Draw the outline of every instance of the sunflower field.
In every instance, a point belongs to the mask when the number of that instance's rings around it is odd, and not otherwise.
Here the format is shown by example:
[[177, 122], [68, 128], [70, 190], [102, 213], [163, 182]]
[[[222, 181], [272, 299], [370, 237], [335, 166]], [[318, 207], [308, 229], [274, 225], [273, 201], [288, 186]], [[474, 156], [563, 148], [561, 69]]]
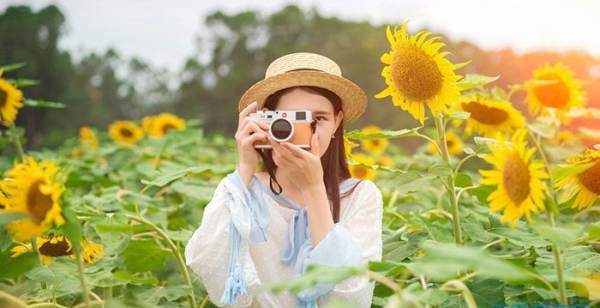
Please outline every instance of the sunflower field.
[[[365, 275], [376, 282], [372, 307], [597, 307], [600, 302], [600, 145], [584, 145], [578, 135], [564, 128], [574, 117], [600, 118], [600, 110], [587, 107], [581, 80], [565, 65], [552, 62], [535, 70], [528, 81], [505, 88], [494, 86], [497, 77], [472, 74], [460, 75], [460, 69], [470, 63], [451, 63], [441, 38], [429, 32], [408, 33], [405, 24], [385, 30], [391, 48], [381, 56], [382, 91], [370, 99], [378, 103], [392, 102], [398, 113], [408, 112], [421, 126], [394, 131], [373, 125], [345, 132], [345, 150], [353, 177], [373, 180], [383, 192], [383, 260], [361, 268], [331, 268], [314, 266], [302, 277], [266, 287], [262, 292], [298, 291], [321, 282], [338, 282], [355, 275]], [[5, 127], [0, 136], [0, 147], [14, 147], [17, 157], [0, 157], [0, 307], [214, 307], [200, 280], [185, 265], [183, 251], [219, 181], [236, 168], [237, 156], [234, 136], [206, 135], [198, 122], [165, 112], [135, 120], [116, 120], [107, 128], [84, 127], [57, 150], [24, 151], [24, 129], [14, 125], [20, 108], [66, 108], [60, 103], [27, 99], [20, 89], [36, 82], [5, 77], [23, 64], [7, 64], [0, 68], [0, 124]], [[417, 138], [424, 141], [415, 153], [408, 153], [392, 141], [401, 138]], [[515, 108], [511, 99], [516, 92], [526, 93], [527, 111]], [[353, 307], [351, 303], [336, 302], [329, 307]]]

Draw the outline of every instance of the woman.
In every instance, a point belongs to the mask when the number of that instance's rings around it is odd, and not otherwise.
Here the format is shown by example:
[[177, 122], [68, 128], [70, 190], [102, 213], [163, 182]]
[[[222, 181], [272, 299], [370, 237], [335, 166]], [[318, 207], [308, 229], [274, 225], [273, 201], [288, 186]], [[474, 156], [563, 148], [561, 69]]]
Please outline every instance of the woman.
[[[201, 279], [212, 302], [218, 306], [231, 305], [238, 307], [324, 307], [333, 299], [351, 304], [359, 308], [371, 306], [374, 284], [365, 277], [352, 277], [335, 285], [322, 283], [294, 295], [288, 291], [275, 295], [269, 292], [259, 292], [259, 288], [302, 275], [310, 264], [333, 266], [362, 266], [373, 260], [381, 260], [382, 199], [380, 190], [369, 180], [360, 181], [351, 177], [346, 162], [343, 137], [343, 123], [354, 120], [363, 113], [366, 107], [366, 95], [356, 84], [342, 77], [340, 67], [328, 58], [314, 53], [294, 53], [278, 58], [269, 65], [265, 79], [254, 84], [240, 99], [238, 129], [235, 135], [239, 160], [236, 170], [220, 182], [210, 203], [206, 206], [200, 226], [187, 244], [185, 251], [186, 262]], [[317, 123], [308, 151], [294, 144], [276, 142], [269, 137], [267, 124], [249, 119], [248, 114], [260, 110], [310, 110]], [[253, 145], [258, 142], [270, 142], [272, 149], [258, 151]], [[262, 157], [262, 171], [255, 173]]]

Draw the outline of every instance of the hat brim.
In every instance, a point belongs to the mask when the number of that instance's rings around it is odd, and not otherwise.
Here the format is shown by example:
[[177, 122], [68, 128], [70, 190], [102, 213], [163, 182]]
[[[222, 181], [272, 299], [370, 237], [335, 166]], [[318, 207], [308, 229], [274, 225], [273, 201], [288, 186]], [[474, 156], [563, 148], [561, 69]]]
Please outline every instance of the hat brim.
[[277, 75], [261, 80], [250, 87], [241, 97], [239, 104], [238, 112], [242, 111], [246, 106], [255, 101], [257, 102], [257, 108], [261, 109], [264, 104], [267, 97], [272, 94], [282, 89], [297, 86], [315, 86], [327, 89], [335, 93], [341, 98], [344, 115], [344, 121], [347, 123], [352, 121], [359, 117], [366, 109], [367, 101], [367, 97], [364, 91], [357, 85], [353, 82], [343, 77], [320, 71], [307, 71], [292, 71]]

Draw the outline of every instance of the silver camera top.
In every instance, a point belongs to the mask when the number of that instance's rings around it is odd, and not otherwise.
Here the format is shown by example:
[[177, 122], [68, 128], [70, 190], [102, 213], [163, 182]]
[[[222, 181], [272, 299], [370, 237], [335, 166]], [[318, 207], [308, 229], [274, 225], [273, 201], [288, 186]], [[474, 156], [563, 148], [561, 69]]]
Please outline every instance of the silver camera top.
[[253, 119], [263, 121], [268, 121], [266, 122], [272, 121], [276, 119], [285, 119], [289, 121], [305, 121], [312, 122], [312, 112], [308, 110], [268, 110], [262, 111], [262, 110], [250, 114], [249, 117]]

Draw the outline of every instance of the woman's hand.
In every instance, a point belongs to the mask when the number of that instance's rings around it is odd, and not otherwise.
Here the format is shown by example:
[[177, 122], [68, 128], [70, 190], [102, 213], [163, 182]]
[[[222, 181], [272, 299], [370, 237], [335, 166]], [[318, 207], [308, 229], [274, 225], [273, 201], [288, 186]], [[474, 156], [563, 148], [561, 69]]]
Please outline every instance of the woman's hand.
[[273, 159], [279, 168], [286, 170], [286, 174], [291, 178], [293, 183], [299, 192], [309, 193], [313, 191], [318, 190], [324, 187], [323, 176], [323, 171], [321, 163], [319, 147], [317, 134], [313, 134], [311, 142], [310, 152], [290, 142], [279, 143], [269, 138], [269, 140], [273, 148]]
[[238, 127], [235, 136], [239, 158], [239, 172], [246, 185], [248, 185], [258, 165], [259, 159], [259, 153], [255, 150], [254, 145], [257, 141], [262, 141], [266, 142], [268, 139], [268, 125], [262, 122], [252, 120], [248, 116], [251, 112], [255, 112], [257, 103], [253, 102], [240, 112], [239, 116]]

